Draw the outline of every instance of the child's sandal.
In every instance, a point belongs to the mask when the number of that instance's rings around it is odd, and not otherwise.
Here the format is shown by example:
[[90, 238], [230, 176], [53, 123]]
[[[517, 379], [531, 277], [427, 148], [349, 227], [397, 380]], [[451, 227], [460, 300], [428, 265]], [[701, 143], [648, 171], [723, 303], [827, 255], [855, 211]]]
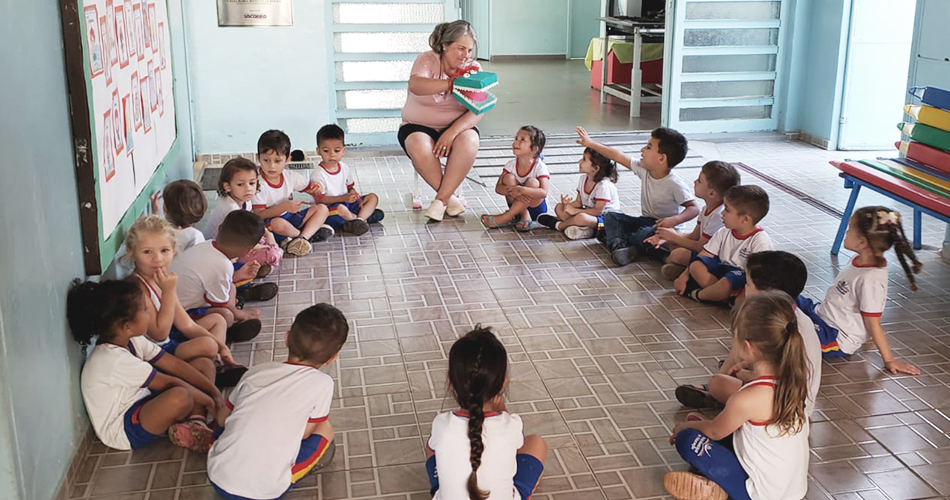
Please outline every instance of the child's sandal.
[[675, 390], [675, 397], [681, 404], [687, 407], [700, 409], [703, 408], [716, 408], [723, 405], [711, 395], [707, 385], [704, 384], [700, 387], [689, 385], [684, 385], [678, 386]]
[[481, 219], [483, 225], [490, 229], [496, 229], [504, 227], [507, 227], [511, 225], [510, 223], [499, 224], [495, 222], [492, 215], [486, 214], [482, 214]]
[[522, 220], [514, 225], [515, 230], [522, 232], [528, 232], [532, 230], [537, 224], [537, 223], [531, 220]]
[[169, 427], [168, 432], [169, 439], [174, 445], [186, 448], [197, 453], [207, 453], [211, 447], [213, 431], [208, 426], [200, 416], [193, 416], [187, 420], [176, 423]]

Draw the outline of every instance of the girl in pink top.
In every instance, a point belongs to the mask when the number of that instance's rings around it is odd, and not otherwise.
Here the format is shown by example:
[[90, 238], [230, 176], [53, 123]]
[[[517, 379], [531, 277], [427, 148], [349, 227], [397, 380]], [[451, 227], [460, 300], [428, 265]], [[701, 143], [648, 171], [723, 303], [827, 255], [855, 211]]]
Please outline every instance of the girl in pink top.
[[[466, 210], [454, 193], [473, 165], [479, 146], [479, 134], [475, 126], [482, 117], [469, 111], [451, 96], [453, 81], [460, 69], [479, 65], [472, 60], [477, 41], [475, 30], [466, 20], [438, 24], [428, 39], [432, 50], [419, 55], [413, 65], [408, 85], [408, 97], [402, 112], [403, 123], [398, 132], [399, 142], [412, 161], [414, 168], [437, 193], [424, 215], [432, 220], [441, 221], [444, 215], [457, 216]], [[443, 157], [447, 158], [444, 174], [439, 159]]]

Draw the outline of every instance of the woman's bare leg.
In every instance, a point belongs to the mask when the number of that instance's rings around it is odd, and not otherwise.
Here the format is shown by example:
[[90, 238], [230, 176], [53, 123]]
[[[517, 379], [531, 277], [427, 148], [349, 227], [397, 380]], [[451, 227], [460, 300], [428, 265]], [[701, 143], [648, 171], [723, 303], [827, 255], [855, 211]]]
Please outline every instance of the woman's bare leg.
[[444, 174], [440, 186], [437, 190], [436, 198], [446, 204], [464, 180], [472, 167], [478, 151], [479, 143], [478, 133], [472, 128], [461, 133], [455, 138], [448, 157]]

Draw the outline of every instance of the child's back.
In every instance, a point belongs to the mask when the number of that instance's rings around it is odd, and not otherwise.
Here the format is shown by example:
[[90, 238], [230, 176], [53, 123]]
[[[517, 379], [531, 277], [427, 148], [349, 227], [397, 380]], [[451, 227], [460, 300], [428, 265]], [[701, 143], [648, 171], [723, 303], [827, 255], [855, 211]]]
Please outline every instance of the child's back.
[[217, 248], [214, 241], [207, 241], [194, 246], [181, 254], [173, 262], [170, 270], [178, 275], [178, 292], [179, 300], [185, 309], [193, 309], [208, 304], [219, 306], [228, 303], [231, 288], [234, 269], [230, 259]]

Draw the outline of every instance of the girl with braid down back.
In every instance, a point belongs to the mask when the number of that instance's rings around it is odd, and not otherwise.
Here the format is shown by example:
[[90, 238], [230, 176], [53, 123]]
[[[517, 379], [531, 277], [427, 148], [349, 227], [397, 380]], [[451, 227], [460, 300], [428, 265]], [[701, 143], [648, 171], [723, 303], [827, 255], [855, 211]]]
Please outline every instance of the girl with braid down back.
[[868, 206], [854, 211], [844, 238], [844, 247], [858, 255], [836, 276], [834, 283], [827, 291], [824, 302], [816, 303], [801, 295], [797, 300], [797, 306], [812, 319], [821, 344], [823, 357], [837, 357], [855, 354], [870, 337], [878, 348], [886, 370], [893, 374], [904, 373], [919, 376], [920, 370], [913, 364], [897, 359], [891, 350], [881, 324], [881, 318], [887, 296], [888, 274], [884, 253], [892, 247], [908, 279], [912, 291], [917, 291], [914, 275], [920, 271], [922, 265], [917, 259], [904, 233], [898, 212], [884, 206]]
[[449, 354], [448, 382], [459, 406], [458, 410], [439, 414], [433, 421], [432, 434], [426, 446], [427, 458], [426, 466], [434, 499], [509, 500], [526, 500], [530, 498], [540, 479], [548, 448], [541, 437], [536, 435], [523, 436], [520, 416], [506, 412], [503, 393], [507, 386], [507, 357], [505, 349], [489, 328], [477, 325], [474, 329], [453, 344]]

